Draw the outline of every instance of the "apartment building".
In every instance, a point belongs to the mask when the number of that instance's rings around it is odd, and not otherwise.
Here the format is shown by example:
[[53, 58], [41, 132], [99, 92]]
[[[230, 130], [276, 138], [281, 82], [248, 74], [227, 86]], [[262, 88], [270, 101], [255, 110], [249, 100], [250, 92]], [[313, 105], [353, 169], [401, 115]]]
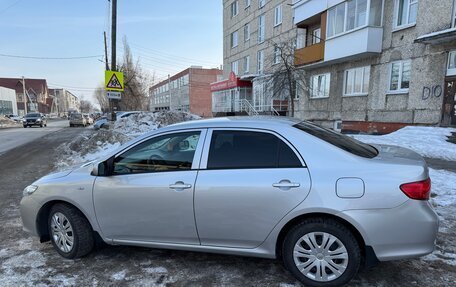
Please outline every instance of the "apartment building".
[[150, 106], [152, 111], [171, 110], [175, 110], [189, 112], [204, 117], [212, 117], [212, 101], [210, 84], [219, 80], [223, 72], [218, 69], [206, 69], [197, 66], [193, 66], [172, 76], [167, 79], [160, 82], [150, 88]]
[[265, 88], [268, 76], [276, 63], [275, 58], [275, 45], [284, 41], [296, 41], [296, 28], [293, 22], [293, 12], [290, 0], [223, 0], [223, 29], [224, 45], [223, 49], [224, 60], [223, 81], [212, 85], [214, 107], [213, 111], [215, 115], [251, 113], [257, 114], [260, 112], [270, 110], [274, 105], [274, 95]]
[[443, 126], [456, 125], [456, 0], [297, 0], [293, 1], [294, 21], [298, 30], [297, 48], [295, 52], [295, 64], [305, 71], [305, 81], [307, 89], [303, 90], [299, 101], [298, 116], [303, 119], [315, 121], [327, 126], [350, 130], [377, 133], [386, 133], [407, 125], [414, 124], [439, 125]]
[[[25, 111], [29, 112], [34, 111], [45, 113], [50, 113], [51, 109], [51, 98], [48, 91], [47, 81], [44, 79], [25, 79], [25, 94], [27, 98], [26, 99], [24, 95], [24, 91], [23, 80], [20, 78], [0, 78], [0, 86], [15, 90], [17, 98], [17, 111], [19, 115], [25, 115]], [[25, 101], [27, 104], [27, 109], [25, 109]]]
[[77, 96], [76, 96], [69, 91], [65, 89], [59, 89], [49, 89], [49, 95], [53, 97], [54, 105], [53, 113], [54, 112], [61, 116], [70, 114], [71, 112], [80, 111], [80, 102]]

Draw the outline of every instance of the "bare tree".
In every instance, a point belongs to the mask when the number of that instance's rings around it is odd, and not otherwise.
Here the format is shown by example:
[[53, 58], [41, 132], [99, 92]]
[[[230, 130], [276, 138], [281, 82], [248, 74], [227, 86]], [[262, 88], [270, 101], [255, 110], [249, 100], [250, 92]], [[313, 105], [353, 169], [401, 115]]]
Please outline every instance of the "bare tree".
[[124, 50], [124, 56], [121, 64], [119, 70], [124, 73], [124, 91], [122, 95], [122, 98], [119, 104], [121, 110], [149, 110], [149, 88], [153, 80], [151, 78], [141, 67], [139, 63], [139, 59], [135, 62], [126, 38], [125, 36], [123, 40]]
[[109, 102], [109, 101], [106, 94], [106, 91], [103, 84], [99, 84], [101, 85], [94, 91], [94, 95], [93, 96], [100, 106], [101, 111], [104, 113], [110, 112], [109, 111], [109, 107], [110, 109]]
[[269, 81], [269, 85], [272, 90], [272, 97], [278, 99], [285, 99], [289, 100], [290, 110], [290, 116], [294, 118], [295, 110], [295, 100], [297, 99], [297, 95], [303, 91], [307, 90], [306, 80], [305, 79], [306, 75], [304, 70], [295, 66], [295, 36], [294, 38], [278, 42], [270, 41], [270, 45], [274, 47], [274, 51], [269, 59], [270, 63], [271, 71], [266, 71], [266, 74], [270, 74]]
[[90, 101], [83, 99], [81, 99], [80, 102], [80, 111], [83, 113], [88, 113], [94, 110], [94, 106], [93, 105]]

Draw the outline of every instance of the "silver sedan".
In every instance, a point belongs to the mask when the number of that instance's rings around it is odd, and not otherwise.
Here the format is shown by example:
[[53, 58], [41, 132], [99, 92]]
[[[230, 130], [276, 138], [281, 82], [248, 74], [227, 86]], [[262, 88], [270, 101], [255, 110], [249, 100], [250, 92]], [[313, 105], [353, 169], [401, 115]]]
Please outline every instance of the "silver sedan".
[[286, 268], [299, 280], [307, 286], [336, 286], [346, 284], [364, 266], [373, 266], [377, 262], [422, 256], [433, 252], [438, 226], [438, 219], [428, 201], [430, 193], [430, 182], [427, 165], [419, 155], [409, 150], [391, 146], [372, 146], [361, 143], [335, 132], [308, 123], [285, 118], [265, 119], [237, 118], [221, 118], [181, 123], [157, 130], [125, 144], [108, 156], [74, 169], [45, 176], [26, 188], [21, 203], [21, 213], [24, 229], [44, 241], [51, 241], [58, 253], [67, 258], [81, 257], [91, 252], [97, 238], [114, 245], [128, 245], [220, 253], [282, 259]]

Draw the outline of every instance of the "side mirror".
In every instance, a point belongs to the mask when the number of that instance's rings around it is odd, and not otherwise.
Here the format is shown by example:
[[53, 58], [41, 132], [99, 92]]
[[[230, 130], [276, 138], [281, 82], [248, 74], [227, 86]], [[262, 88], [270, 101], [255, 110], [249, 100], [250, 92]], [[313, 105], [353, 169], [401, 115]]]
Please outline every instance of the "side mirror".
[[105, 176], [106, 174], [106, 167], [105, 169], [106, 162], [101, 162], [97, 164], [94, 164], [93, 168], [91, 172], [91, 175], [94, 176]]

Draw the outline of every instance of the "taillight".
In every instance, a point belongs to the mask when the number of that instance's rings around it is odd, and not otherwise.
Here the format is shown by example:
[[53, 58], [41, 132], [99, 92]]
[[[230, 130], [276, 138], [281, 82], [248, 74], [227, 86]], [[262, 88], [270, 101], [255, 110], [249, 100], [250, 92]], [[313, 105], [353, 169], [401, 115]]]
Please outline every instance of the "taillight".
[[430, 196], [431, 186], [431, 181], [429, 177], [428, 179], [421, 181], [409, 183], [401, 184], [400, 188], [409, 198], [417, 200], [429, 200]]

